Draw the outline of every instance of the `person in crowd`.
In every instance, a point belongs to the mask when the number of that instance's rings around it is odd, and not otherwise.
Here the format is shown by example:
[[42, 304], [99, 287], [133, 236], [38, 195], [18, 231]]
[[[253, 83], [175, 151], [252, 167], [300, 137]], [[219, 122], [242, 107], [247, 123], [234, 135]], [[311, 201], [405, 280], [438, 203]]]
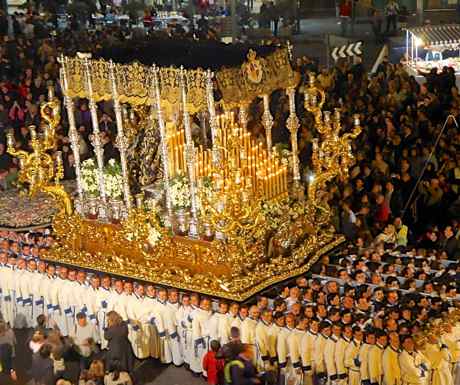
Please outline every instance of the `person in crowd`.
[[114, 360], [109, 367], [109, 372], [105, 375], [104, 380], [104, 385], [133, 385], [133, 382], [128, 372], [121, 369], [121, 364], [118, 360]]
[[217, 354], [220, 348], [220, 344], [217, 340], [212, 340], [210, 344], [210, 349], [203, 358], [203, 364], [202, 362], [203, 369], [206, 374], [208, 384], [213, 385], [218, 385], [222, 383], [223, 376], [224, 362], [223, 358], [217, 358]]
[[33, 355], [32, 360], [32, 364], [29, 373], [30, 377], [34, 380], [37, 385], [55, 385], [55, 376], [53, 366], [53, 360], [50, 358], [52, 349], [51, 345], [45, 343], [39, 350], [38, 352]]
[[120, 370], [130, 373], [133, 369], [134, 363], [134, 358], [131, 345], [128, 338], [128, 329], [126, 324], [120, 315], [114, 311], [112, 311], [107, 314], [107, 328], [104, 333], [104, 337], [108, 342], [108, 349], [106, 357], [106, 367], [110, 368], [113, 363], [116, 362]]

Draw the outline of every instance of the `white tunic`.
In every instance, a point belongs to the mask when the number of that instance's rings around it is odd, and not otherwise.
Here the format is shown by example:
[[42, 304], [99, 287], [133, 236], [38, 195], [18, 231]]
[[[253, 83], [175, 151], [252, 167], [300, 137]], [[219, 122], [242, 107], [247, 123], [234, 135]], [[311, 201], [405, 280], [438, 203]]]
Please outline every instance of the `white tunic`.
[[211, 312], [201, 309], [197, 309], [193, 311], [192, 328], [192, 335], [193, 353], [192, 358], [190, 364], [190, 368], [193, 372], [198, 373], [202, 373], [203, 371], [202, 362], [204, 354], [208, 351], [208, 346], [209, 332], [207, 329], [208, 322], [211, 316]]
[[262, 320], [257, 323], [255, 331], [255, 339], [258, 355], [257, 366], [259, 371], [265, 371], [269, 369], [270, 361], [270, 330], [271, 326]]
[[431, 373], [431, 385], [453, 385], [453, 381], [452, 374], [449, 366], [451, 358], [447, 346], [441, 346], [441, 344], [435, 344], [427, 343], [424, 350], [424, 355], [428, 360], [430, 364], [432, 372]]
[[348, 385], [360, 385], [361, 383], [360, 375], [359, 354], [361, 346], [361, 343], [355, 340], [353, 340], [347, 347], [345, 351], [345, 366], [348, 371]]
[[351, 341], [346, 339], [345, 337], [340, 337], [342, 338], [339, 338], [336, 344], [335, 351], [335, 364], [337, 372], [337, 376], [338, 380], [343, 380], [346, 378], [348, 370], [346, 369], [345, 364], [345, 353], [346, 349], [350, 343]]
[[382, 361], [383, 377], [383, 385], [401, 385], [401, 372], [399, 364], [399, 350], [396, 349], [389, 345], [385, 349], [383, 355]]
[[376, 343], [375, 345], [371, 346], [369, 350], [368, 365], [369, 374], [369, 378], [372, 384], [377, 384], [381, 385], [383, 377], [383, 364], [382, 366], [384, 348]]
[[[423, 385], [427, 383], [427, 377], [429, 373], [426, 369], [429, 369], [428, 364], [425, 358], [422, 354], [418, 352], [414, 352], [410, 353], [405, 350], [403, 350], [399, 356], [399, 361], [401, 372], [401, 377], [403, 385]], [[422, 364], [425, 364], [425, 368], [422, 367]]]

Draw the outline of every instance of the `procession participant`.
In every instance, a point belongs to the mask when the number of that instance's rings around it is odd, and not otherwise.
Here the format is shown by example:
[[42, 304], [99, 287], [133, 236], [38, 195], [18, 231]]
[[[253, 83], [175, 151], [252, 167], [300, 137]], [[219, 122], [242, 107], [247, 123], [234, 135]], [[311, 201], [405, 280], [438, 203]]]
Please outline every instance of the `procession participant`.
[[382, 366], [383, 359], [383, 355], [387, 342], [387, 334], [382, 330], [376, 330], [376, 343], [369, 348], [368, 359], [369, 377], [371, 384], [377, 384], [381, 385], [383, 378], [383, 364]]
[[[288, 340], [290, 334], [295, 327], [295, 317], [290, 313], [284, 317], [285, 322], [285, 326], [279, 331], [277, 338], [277, 353], [278, 357], [279, 377], [279, 384], [284, 385], [287, 379], [287, 375], [290, 371], [289, 353]], [[281, 318], [280, 314], [278, 312], [278, 318]]]
[[32, 286], [34, 289], [34, 299], [32, 313], [32, 319], [33, 323], [32, 324], [34, 327], [37, 326], [37, 317], [40, 315], [45, 314], [44, 299], [44, 294], [46, 275], [46, 264], [43, 260], [38, 262], [37, 270], [34, 274], [34, 282]]
[[75, 313], [83, 312], [89, 317], [88, 310], [88, 285], [86, 279], [86, 273], [82, 270], [78, 270], [76, 276], [76, 286], [75, 295], [77, 300], [75, 308]]
[[453, 379], [455, 385], [460, 385], [460, 336], [457, 332], [457, 328], [454, 328], [451, 322], [448, 321], [443, 324], [444, 332], [441, 337], [441, 342], [447, 345], [450, 353], [451, 361], [451, 370]]
[[247, 305], [241, 305], [239, 308], [238, 317], [233, 318], [232, 322], [231, 323], [231, 327], [237, 327], [241, 332], [241, 326], [244, 321], [248, 316], [249, 312], [249, 309]]
[[128, 327], [129, 331], [128, 338], [130, 340], [133, 350], [134, 355], [139, 359], [143, 359], [150, 356], [149, 323], [148, 310], [145, 304], [144, 286], [136, 283], [134, 293], [129, 300], [127, 308], [129, 323]]
[[424, 385], [427, 383], [429, 372], [429, 367], [428, 362], [421, 352], [416, 351], [414, 341], [410, 335], [406, 335], [401, 338], [402, 350], [399, 356], [399, 361], [401, 372], [402, 385]]
[[149, 346], [150, 356], [154, 358], [159, 359], [163, 363], [165, 362], [164, 355], [164, 349], [166, 333], [165, 332], [161, 315], [159, 311], [158, 304], [156, 296], [156, 288], [152, 285], [147, 285], [146, 290], [145, 305], [147, 313], [149, 316]]
[[3, 289], [3, 270], [5, 267], [7, 263], [7, 254], [3, 248], [2, 250], [2, 245], [3, 241], [1, 242], [0, 243], [0, 314], [4, 314], [4, 310]]
[[347, 347], [345, 351], [345, 366], [348, 370], [348, 385], [361, 385], [359, 354], [362, 343], [363, 337], [363, 333], [362, 329], [358, 326], [353, 326], [353, 338], [351, 342]]
[[268, 338], [269, 348], [270, 364], [272, 368], [276, 370], [278, 365], [278, 361], [277, 344], [279, 334], [281, 333], [285, 325], [285, 318], [283, 313], [279, 312], [273, 312], [273, 321], [269, 329], [269, 334]]
[[400, 345], [399, 334], [394, 331], [388, 334], [389, 343], [385, 349], [382, 358], [383, 380], [383, 385], [401, 385], [401, 371], [398, 360], [400, 352]]
[[183, 356], [181, 352], [180, 338], [177, 327], [177, 313], [179, 309], [179, 298], [177, 289], [170, 289], [168, 292], [168, 300], [166, 304], [166, 311], [163, 318], [165, 330], [167, 331], [167, 337], [169, 341], [169, 346], [171, 350], [172, 357], [172, 361], [175, 366], [179, 366], [183, 364]]
[[[247, 317], [242, 321], [240, 330], [241, 334], [241, 342], [244, 344], [248, 344], [255, 345], [255, 331], [260, 314], [259, 308], [255, 305], [252, 305], [249, 310], [249, 317]], [[255, 355], [257, 357], [259, 353], [257, 351]]]
[[341, 338], [339, 338], [336, 344], [335, 349], [335, 364], [337, 372], [337, 383], [345, 385], [348, 377], [347, 369], [345, 366], [345, 352], [348, 346], [351, 342], [353, 335], [352, 325], [344, 325], [343, 328]]
[[13, 269], [14, 267], [12, 258], [2, 257], [2, 263], [4, 263], [1, 270], [0, 283], [2, 290], [2, 313], [4, 321], [8, 323], [12, 328], [14, 325], [15, 310], [14, 303], [14, 274]]
[[256, 350], [258, 351], [259, 355], [258, 354], [257, 368], [259, 372], [264, 372], [270, 369], [270, 341], [269, 343], [270, 330], [272, 323], [272, 313], [270, 309], [266, 309], [262, 311], [260, 322], [257, 323], [255, 331], [255, 338]]
[[200, 297], [198, 293], [192, 293], [190, 296], [190, 302], [191, 310], [188, 316], [185, 324], [186, 326], [186, 355], [188, 358], [188, 365], [190, 366], [195, 353], [195, 349], [193, 340], [192, 325], [193, 319], [199, 308], [200, 302]]
[[97, 322], [101, 339], [101, 349], [107, 349], [108, 342], [104, 336], [104, 330], [107, 326], [107, 313], [111, 311], [114, 307], [112, 290], [111, 279], [108, 275], [104, 275], [101, 280], [101, 286], [97, 293], [96, 301], [96, 305], [95, 305], [98, 310], [97, 315]]
[[50, 328], [56, 325], [56, 318], [54, 315], [54, 306], [58, 304], [53, 304], [53, 284], [56, 282], [55, 277], [56, 267], [51, 264], [47, 265], [45, 278], [43, 279], [42, 286], [42, 291], [44, 303], [44, 309], [46, 313], [48, 322], [47, 323], [47, 327]]
[[309, 319], [308, 331], [303, 335], [302, 344], [304, 348], [303, 376], [303, 385], [313, 385], [313, 377], [315, 372], [314, 357], [314, 349], [319, 330], [319, 320], [315, 317]]
[[239, 316], [239, 304], [235, 302], [233, 302], [229, 305], [228, 318], [228, 324], [229, 330], [230, 330], [232, 326], [237, 326], [239, 329], [239, 325], [234, 325]]
[[173, 354], [171, 344], [171, 340], [169, 336], [169, 329], [172, 325], [169, 325], [169, 310], [167, 307], [167, 292], [165, 288], [160, 288], [157, 292], [157, 306], [159, 315], [161, 318], [165, 333], [165, 337], [160, 341], [163, 342], [162, 348], [163, 356], [162, 362], [169, 364], [173, 361]]
[[366, 332], [365, 341], [361, 346], [358, 358], [360, 365], [360, 371], [361, 383], [368, 384], [370, 380], [369, 371], [369, 351], [371, 347], [375, 344], [375, 333], [372, 329]]
[[41, 297], [40, 292], [40, 283], [38, 279], [36, 279], [40, 277], [37, 274], [37, 264], [35, 260], [31, 259], [27, 263], [27, 268], [24, 274], [25, 281], [21, 286], [21, 295], [23, 299], [25, 319], [27, 327], [31, 327], [35, 325], [36, 321], [33, 317], [34, 297], [39, 298]]
[[315, 376], [317, 383], [321, 384], [325, 384], [327, 381], [327, 377], [326, 366], [324, 356], [325, 347], [328, 340], [331, 334], [331, 325], [329, 321], [321, 321], [319, 325], [319, 331], [320, 333], [318, 337], [315, 341], [314, 351], [315, 371]]
[[287, 381], [288, 383], [295, 378], [295, 384], [303, 384], [303, 369], [306, 357], [306, 346], [302, 345], [303, 337], [305, 336], [308, 323], [308, 321], [306, 318], [302, 318], [297, 324], [297, 326], [292, 330], [287, 339], [289, 356], [291, 361], [290, 372], [287, 376], [290, 380]]
[[51, 299], [53, 306], [53, 318], [60, 332], [64, 337], [68, 336], [69, 332], [72, 328], [74, 324], [74, 318], [73, 287], [68, 279], [68, 269], [64, 266], [59, 267], [58, 276], [50, 286], [51, 292]]
[[28, 275], [26, 268], [26, 262], [24, 258], [18, 258], [16, 268], [14, 271], [14, 279], [15, 287], [14, 285], [15, 295], [15, 304], [16, 310], [15, 314], [14, 327], [20, 329], [27, 327], [27, 320], [31, 318], [31, 314], [28, 315], [31, 309], [30, 304], [30, 295], [28, 285], [29, 284]]
[[424, 355], [429, 362], [431, 373], [430, 385], [453, 385], [453, 380], [450, 365], [451, 357], [447, 345], [441, 343], [438, 337], [432, 332], [427, 335], [428, 341], [423, 350]]
[[100, 305], [99, 302], [100, 280], [99, 276], [94, 274], [90, 279], [90, 285], [87, 290], [87, 298], [86, 302], [87, 310], [87, 315], [89, 320], [93, 325], [97, 325], [97, 317], [99, 310]]
[[220, 300], [218, 304], [218, 311], [214, 313], [209, 321], [210, 340], [217, 340], [220, 344], [222, 346], [228, 342], [229, 340], [230, 326], [228, 320], [228, 303], [222, 300]]
[[209, 335], [207, 328], [207, 324], [211, 315], [211, 304], [210, 300], [206, 298], [202, 298], [200, 302], [200, 308], [195, 310], [192, 322], [192, 338], [194, 351], [191, 359], [190, 368], [195, 375], [198, 375], [203, 372], [202, 361], [204, 355], [208, 349], [207, 343]]
[[[128, 320], [126, 308], [126, 299], [125, 286], [124, 282], [118, 279], [114, 283], [114, 289], [112, 292], [111, 300], [112, 306], [112, 310], [116, 312], [124, 321]], [[126, 286], [126, 289], [128, 289], [128, 286]]]
[[190, 295], [187, 293], [183, 293], [181, 299], [181, 303], [177, 312], [176, 313], [176, 317], [177, 331], [179, 336], [180, 350], [185, 364], [189, 365], [190, 360], [190, 356], [187, 350], [187, 319], [189, 315], [192, 310], [190, 303]]
[[337, 343], [341, 337], [341, 324], [336, 323], [331, 326], [331, 335], [327, 340], [324, 347], [324, 360], [326, 371], [330, 384], [337, 384], [337, 376], [338, 372], [337, 372], [335, 356], [335, 351]]

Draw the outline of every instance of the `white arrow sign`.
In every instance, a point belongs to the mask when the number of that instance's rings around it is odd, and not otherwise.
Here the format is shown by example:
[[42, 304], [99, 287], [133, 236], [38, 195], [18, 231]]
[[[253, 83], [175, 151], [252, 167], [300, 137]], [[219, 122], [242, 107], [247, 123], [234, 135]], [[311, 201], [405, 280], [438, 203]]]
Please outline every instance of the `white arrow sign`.
[[334, 61], [337, 61], [339, 57], [338, 57], [337, 53], [338, 51], [338, 47], [334, 47], [333, 51], [332, 51], [331, 55]]
[[345, 45], [338, 47], [334, 47], [331, 53], [331, 55], [334, 61], [336, 61], [341, 58], [345, 58], [350, 57], [362, 55], [362, 52], [361, 47], [363, 43], [361, 40], [357, 42]]

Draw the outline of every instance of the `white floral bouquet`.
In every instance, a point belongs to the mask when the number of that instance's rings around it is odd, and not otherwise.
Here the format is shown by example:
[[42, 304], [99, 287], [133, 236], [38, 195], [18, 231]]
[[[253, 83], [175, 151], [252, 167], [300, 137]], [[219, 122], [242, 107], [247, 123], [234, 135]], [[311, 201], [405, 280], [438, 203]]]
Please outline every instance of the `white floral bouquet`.
[[191, 204], [188, 179], [184, 176], [177, 176], [170, 180], [170, 197], [172, 206], [176, 209], [185, 209], [189, 208]]
[[106, 196], [113, 199], [117, 199], [122, 196], [123, 186], [123, 181], [122, 176], [121, 165], [113, 159], [110, 159], [104, 169], [104, 184], [105, 188]]
[[97, 167], [95, 163], [94, 159], [88, 159], [82, 162], [81, 173], [81, 179], [83, 192], [87, 195], [94, 197], [98, 197], [99, 193], [98, 176]]

